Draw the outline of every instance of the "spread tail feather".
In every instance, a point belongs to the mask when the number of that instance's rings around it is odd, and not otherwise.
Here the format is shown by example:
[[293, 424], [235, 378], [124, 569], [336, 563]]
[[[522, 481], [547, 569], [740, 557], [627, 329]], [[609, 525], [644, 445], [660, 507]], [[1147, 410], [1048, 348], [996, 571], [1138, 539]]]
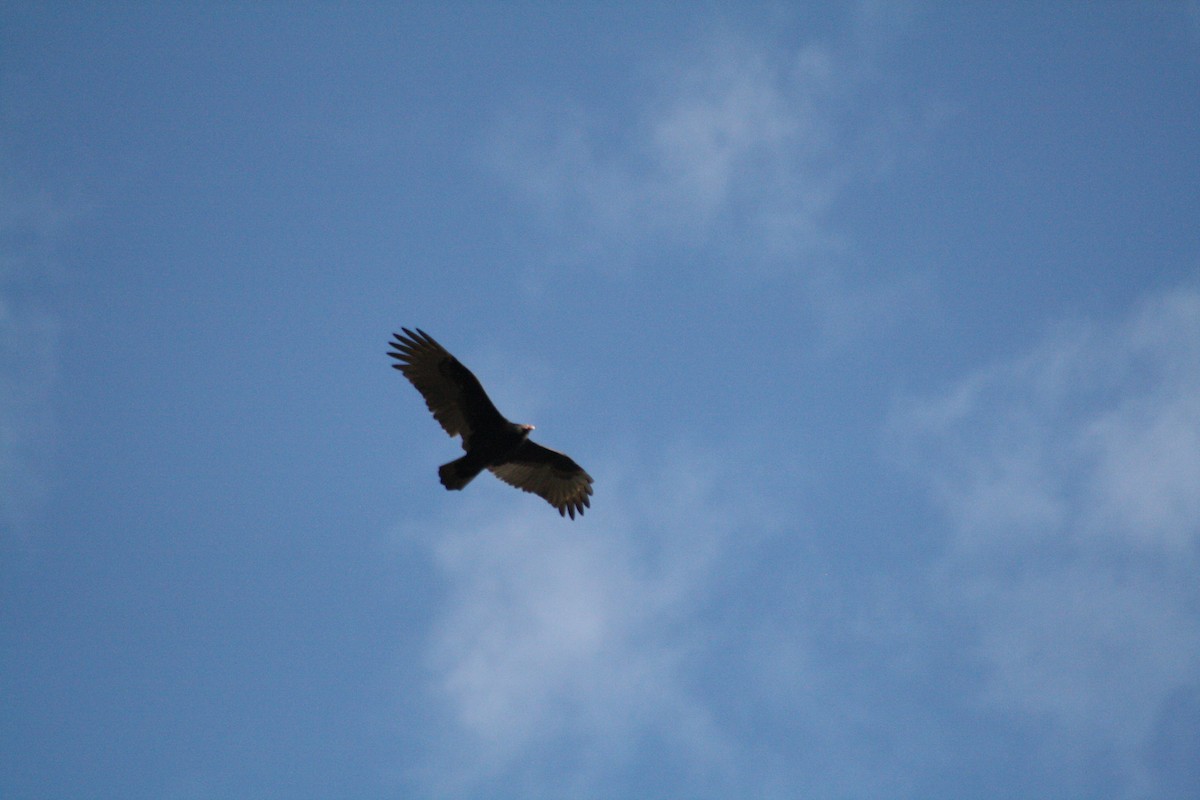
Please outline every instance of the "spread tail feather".
[[482, 471], [483, 466], [468, 462], [471, 456], [467, 455], [441, 466], [438, 471], [440, 482], [449, 490], [461, 490]]

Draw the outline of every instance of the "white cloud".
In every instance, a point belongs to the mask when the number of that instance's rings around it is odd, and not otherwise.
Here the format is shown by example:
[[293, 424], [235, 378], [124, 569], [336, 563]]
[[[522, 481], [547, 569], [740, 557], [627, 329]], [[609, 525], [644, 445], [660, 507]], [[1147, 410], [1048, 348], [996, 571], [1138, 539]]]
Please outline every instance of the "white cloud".
[[812, 257], [820, 252], [827, 259], [845, 246], [824, 217], [849, 181], [880, 165], [878, 128], [892, 124], [862, 113], [862, 52], [844, 55], [832, 46], [816, 43], [788, 50], [729, 35], [712, 39], [658, 68], [646, 81], [651, 88], [633, 100], [633, 110], [551, 112], [528, 108], [509, 117], [492, 143], [493, 160], [517, 192], [539, 209], [549, 230], [558, 232], [559, 259], [621, 269], [664, 246], [728, 256], [742, 276], [751, 268], [816, 270]]
[[927, 478], [950, 523], [951, 535], [939, 572], [946, 601], [973, 619], [978, 632], [974, 651], [987, 676], [981, 700], [996, 710], [1045, 722], [1081, 749], [1113, 753], [1130, 787], [1138, 787], [1141, 756], [1163, 705], [1172, 693], [1200, 682], [1200, 592], [1195, 576], [1200, 556], [1200, 292], [1189, 286], [1149, 299], [1118, 325], [1081, 324], [1065, 327], [1027, 355], [969, 376], [938, 399], [913, 405], [897, 416], [896, 427], [912, 446], [908, 454]]
[[0, 529], [22, 536], [27, 534], [31, 516], [46, 498], [53, 425], [49, 396], [56, 376], [58, 331], [57, 320], [36, 300], [40, 281], [52, 271], [51, 243], [63, 219], [47, 198], [19, 196], [6, 186], [0, 186]]
[[26, 533], [30, 515], [46, 497], [52, 418], [48, 408], [55, 367], [56, 324], [50, 316], [38, 310], [18, 307], [0, 295], [0, 525], [22, 536]]
[[489, 794], [489, 786], [520, 787], [522, 796], [597, 796], [598, 788], [637, 768], [650, 748], [663, 763], [682, 764], [697, 780], [727, 778], [731, 744], [717, 727], [707, 703], [691, 686], [692, 661], [710, 647], [711, 628], [697, 614], [736, 533], [747, 524], [742, 503], [729, 504], [707, 459], [679, 456], [644, 485], [608, 472], [594, 509], [581, 521], [566, 523], [549, 509], [527, 503], [508, 517], [495, 521], [471, 500], [461, 518], [433, 543], [434, 559], [448, 586], [446, 604], [436, 620], [430, 654], [431, 696], [441, 732], [427, 788], [447, 795]]
[[1133, 389], [1091, 420], [1081, 437], [1081, 448], [1096, 464], [1089, 493], [1094, 502], [1090, 525], [1113, 535], [1135, 537], [1139, 545], [1174, 556], [1195, 556], [1200, 539], [1200, 411], [1200, 292], [1180, 291], [1147, 305], [1112, 344], [1118, 375], [1127, 375]]

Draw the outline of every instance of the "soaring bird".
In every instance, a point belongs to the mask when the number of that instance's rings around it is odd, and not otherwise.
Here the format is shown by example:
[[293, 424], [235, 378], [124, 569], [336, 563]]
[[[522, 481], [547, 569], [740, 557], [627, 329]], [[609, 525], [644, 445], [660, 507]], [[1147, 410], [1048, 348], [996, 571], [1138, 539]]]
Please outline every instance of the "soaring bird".
[[420, 393], [437, 421], [450, 436], [460, 436], [465, 455], [440, 467], [438, 471], [441, 483], [449, 490], [460, 490], [486, 468], [507, 484], [544, 498], [564, 516], [582, 515], [590, 503], [593, 479], [573, 459], [562, 453], [542, 446], [527, 438], [535, 426], [510, 422], [495, 407], [474, 374], [423, 330], [402, 328], [403, 334], [393, 334], [388, 355], [397, 360], [392, 366], [402, 372]]

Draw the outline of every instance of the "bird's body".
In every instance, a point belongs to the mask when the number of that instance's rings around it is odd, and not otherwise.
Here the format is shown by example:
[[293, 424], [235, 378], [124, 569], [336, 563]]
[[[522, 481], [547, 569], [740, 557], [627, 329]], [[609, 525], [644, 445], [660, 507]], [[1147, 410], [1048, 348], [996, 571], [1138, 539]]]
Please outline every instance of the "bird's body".
[[441, 466], [438, 471], [441, 482], [447, 489], [460, 490], [485, 468], [502, 464], [509, 459], [521, 444], [526, 441], [532, 427], [508, 423], [485, 435], [476, 432], [469, 443], [464, 440], [464, 448], [468, 453], [456, 460]]
[[394, 334], [389, 355], [400, 362], [392, 365], [404, 374], [422, 395], [435, 418], [450, 436], [461, 436], [465, 456], [439, 467], [439, 479], [448, 490], [460, 490], [486, 468], [510, 485], [543, 497], [564, 516], [574, 517], [590, 505], [592, 478], [565, 454], [540, 446], [527, 438], [534, 426], [511, 423], [499, 413], [474, 375], [430, 336], [419, 329], [412, 331], [402, 327], [403, 334]]

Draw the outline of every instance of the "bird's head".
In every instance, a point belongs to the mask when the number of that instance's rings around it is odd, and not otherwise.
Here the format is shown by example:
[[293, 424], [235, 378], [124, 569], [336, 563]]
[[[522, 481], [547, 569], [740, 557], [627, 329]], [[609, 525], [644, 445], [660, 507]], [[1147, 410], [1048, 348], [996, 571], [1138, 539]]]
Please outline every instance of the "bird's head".
[[523, 439], [528, 437], [531, 432], [535, 429], [535, 426], [528, 424], [519, 424], [516, 426]]

